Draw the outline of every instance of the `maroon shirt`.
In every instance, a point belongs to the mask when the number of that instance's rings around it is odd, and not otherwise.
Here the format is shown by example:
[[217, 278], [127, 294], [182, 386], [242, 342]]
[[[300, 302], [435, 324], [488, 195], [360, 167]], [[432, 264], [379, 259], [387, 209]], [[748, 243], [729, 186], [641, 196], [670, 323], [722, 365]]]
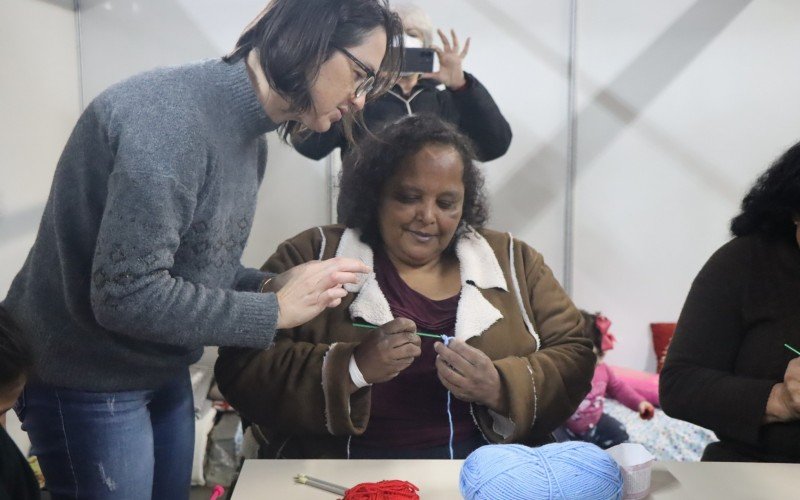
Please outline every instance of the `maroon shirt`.
[[[436, 339], [421, 336], [421, 355], [405, 370], [388, 382], [376, 384], [372, 387], [370, 418], [367, 428], [362, 436], [353, 438], [353, 442], [361, 446], [409, 449], [424, 449], [448, 444], [450, 431], [447, 410], [447, 391], [438, 378], [435, 365], [436, 353], [433, 348]], [[432, 300], [410, 288], [402, 279], [388, 257], [378, 250], [375, 254], [375, 270], [377, 281], [388, 302], [394, 317], [405, 317], [415, 322], [418, 331], [453, 336], [455, 325], [459, 294], [444, 300]], [[451, 409], [454, 427], [454, 443], [470, 437], [476, 432], [468, 404], [451, 396]]]

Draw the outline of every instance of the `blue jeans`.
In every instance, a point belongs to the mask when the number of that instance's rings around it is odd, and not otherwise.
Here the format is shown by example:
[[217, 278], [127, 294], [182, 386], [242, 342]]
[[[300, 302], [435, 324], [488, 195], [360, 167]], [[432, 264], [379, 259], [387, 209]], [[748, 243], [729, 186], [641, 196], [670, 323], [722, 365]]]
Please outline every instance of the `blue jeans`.
[[71, 498], [104, 499], [189, 499], [194, 439], [194, 409], [189, 371], [159, 389], [115, 392], [92, 392], [35, 384], [26, 387], [18, 402], [16, 410], [32, 442], [31, 453], [37, 456], [49, 491], [53, 499]]

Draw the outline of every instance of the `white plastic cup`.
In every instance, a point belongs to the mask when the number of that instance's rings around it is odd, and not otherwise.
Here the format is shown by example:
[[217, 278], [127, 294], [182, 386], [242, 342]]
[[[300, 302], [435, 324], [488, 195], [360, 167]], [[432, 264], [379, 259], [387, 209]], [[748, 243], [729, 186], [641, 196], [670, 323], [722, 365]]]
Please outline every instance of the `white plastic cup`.
[[650, 494], [652, 463], [653, 465], [654, 459], [639, 465], [627, 467], [621, 467], [624, 482], [623, 491], [623, 499], [628, 500], [640, 500], [646, 497]]
[[628, 500], [640, 500], [646, 497], [650, 494], [651, 482], [651, 474], [652, 468], [655, 458], [645, 447], [637, 443], [624, 443], [610, 448], [606, 452], [615, 460], [620, 467], [623, 477], [623, 499]]

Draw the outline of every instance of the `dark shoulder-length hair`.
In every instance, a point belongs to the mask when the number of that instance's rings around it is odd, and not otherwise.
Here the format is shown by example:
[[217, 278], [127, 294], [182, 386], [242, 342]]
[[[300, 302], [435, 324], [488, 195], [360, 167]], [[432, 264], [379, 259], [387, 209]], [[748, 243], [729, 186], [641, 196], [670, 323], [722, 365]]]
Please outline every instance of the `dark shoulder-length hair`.
[[794, 238], [795, 230], [793, 219], [800, 215], [800, 143], [796, 143], [777, 160], [762, 174], [744, 198], [741, 205], [741, 211], [731, 222], [731, 231], [734, 236], [742, 236], [757, 234], [779, 239]]
[[[303, 113], [312, 108], [311, 87], [318, 75], [321, 67], [338, 48], [351, 48], [363, 42], [364, 37], [377, 28], [383, 28], [387, 36], [386, 52], [380, 66], [373, 89], [366, 99], [370, 100], [386, 92], [398, 78], [402, 63], [402, 24], [397, 14], [390, 10], [386, 0], [272, 0], [264, 10], [245, 28], [233, 51], [223, 58], [226, 62], [235, 62], [243, 58], [254, 48], [258, 51], [260, 63], [270, 87], [289, 103], [291, 112]], [[291, 121], [281, 125], [281, 135], [284, 140], [291, 134], [305, 132], [305, 127], [299, 122]], [[352, 128], [355, 121], [361, 122], [360, 113], [355, 116], [348, 114], [342, 120], [347, 138], [352, 142]]]
[[474, 150], [469, 139], [458, 131], [453, 125], [432, 114], [420, 114], [407, 117], [388, 125], [374, 135], [368, 136], [361, 140], [358, 150], [354, 150], [343, 162], [337, 209], [340, 223], [360, 231], [362, 241], [374, 247], [381, 243], [378, 219], [378, 210], [386, 182], [405, 166], [408, 161], [424, 147], [432, 144], [450, 146], [458, 152], [463, 164], [463, 180], [465, 191], [461, 221], [449, 249], [453, 248], [455, 241], [472, 228], [477, 229], [484, 227], [488, 219], [488, 209], [484, 188], [484, 178], [476, 163]]
[[597, 325], [597, 318], [601, 313], [591, 313], [585, 310], [581, 309], [580, 312], [584, 320], [584, 326], [583, 333], [584, 337], [591, 341], [599, 353], [602, 352], [602, 332]]
[[19, 381], [20, 377], [29, 375], [33, 369], [34, 363], [33, 356], [29, 347], [23, 339], [21, 333], [4, 307], [0, 304], [0, 394], [6, 391]]

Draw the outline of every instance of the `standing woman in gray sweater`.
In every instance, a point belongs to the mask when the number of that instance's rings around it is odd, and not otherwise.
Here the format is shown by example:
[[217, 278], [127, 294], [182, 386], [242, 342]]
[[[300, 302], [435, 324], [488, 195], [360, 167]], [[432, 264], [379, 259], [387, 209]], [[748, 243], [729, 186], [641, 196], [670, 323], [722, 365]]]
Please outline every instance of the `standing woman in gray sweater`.
[[258, 188], [263, 177], [267, 155], [265, 133], [277, 129], [288, 135], [306, 128], [321, 133], [339, 119], [350, 123], [366, 100], [384, 91], [399, 73], [402, 27], [383, 0], [273, 0], [243, 33], [233, 52], [225, 58], [144, 73], [112, 86], [95, 99], [82, 114], [60, 158], [35, 244], [3, 303], [34, 350], [37, 366], [16, 407], [54, 498], [188, 498], [194, 435], [193, 405], [188, 366], [200, 357], [204, 345], [238, 346], [262, 349], [271, 345], [276, 328], [296, 327], [339, 303], [346, 293], [342, 287], [370, 269], [361, 262], [343, 258], [309, 263], [274, 277], [240, 265], [240, 258], [250, 232]]

